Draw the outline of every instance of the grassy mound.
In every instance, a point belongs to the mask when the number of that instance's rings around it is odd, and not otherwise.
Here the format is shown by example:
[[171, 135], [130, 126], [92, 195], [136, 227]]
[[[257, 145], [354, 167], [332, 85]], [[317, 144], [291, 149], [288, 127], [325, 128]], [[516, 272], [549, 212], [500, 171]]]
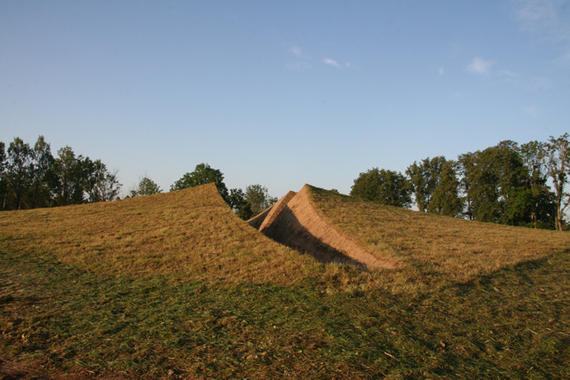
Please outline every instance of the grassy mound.
[[195, 189], [113, 203], [0, 214], [0, 377], [61, 376], [115, 378], [378, 378], [431, 377], [462, 378], [569, 378], [570, 285], [568, 235], [460, 221], [355, 201], [312, 187], [312, 201], [324, 216], [376, 254], [392, 256], [406, 264], [399, 270], [362, 271], [358, 266], [316, 263], [310, 258], [276, 244], [232, 215], [211, 185]]
[[360, 201], [347, 196], [317, 188], [311, 186], [311, 194], [314, 205], [328, 221], [355, 239], [364, 247], [380, 258], [389, 258], [404, 263], [403, 275], [412, 278], [420, 284], [426, 284], [432, 287], [437, 283], [460, 282], [469, 281], [482, 275], [486, 275], [506, 266], [537, 259], [570, 249], [570, 234], [553, 231], [541, 230], [469, 221], [418, 212], [402, 208], [380, 205], [376, 203]]
[[259, 234], [234, 215], [222, 199], [213, 183], [185, 190], [112, 202], [107, 202], [85, 205], [0, 213], [0, 247], [6, 250], [52, 255], [60, 262], [96, 273], [121, 274], [142, 276], [162, 274], [171, 277], [235, 281], [255, 281], [288, 282], [296, 280], [311, 261]]

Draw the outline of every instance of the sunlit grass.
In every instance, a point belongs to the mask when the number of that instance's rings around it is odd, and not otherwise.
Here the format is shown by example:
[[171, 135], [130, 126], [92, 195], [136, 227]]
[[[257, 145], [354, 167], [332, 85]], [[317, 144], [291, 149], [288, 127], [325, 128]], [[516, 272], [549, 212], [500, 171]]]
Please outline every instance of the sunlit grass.
[[111, 203], [0, 213], [0, 374], [29, 377], [49, 375], [112, 378], [168, 377], [198, 378], [569, 378], [570, 259], [568, 234], [461, 221], [357, 201], [313, 188], [314, 205], [333, 223], [377, 255], [387, 255], [404, 263], [398, 270], [364, 271], [356, 266], [317, 263], [313, 259], [271, 241], [233, 215], [210, 185], [178, 192]]
[[62, 262], [97, 273], [135, 275], [141, 276], [163, 274], [173, 278], [204, 280], [289, 282], [300, 279], [314, 262], [309, 258], [276, 243], [257, 232], [233, 214], [218, 194], [214, 185], [204, 185], [197, 188], [145, 197], [87, 205], [0, 213], [0, 228], [3, 247], [20, 251], [50, 253]]
[[312, 188], [313, 201], [318, 210], [336, 226], [354, 238], [378, 257], [388, 257], [405, 263], [402, 269], [404, 275], [432, 285], [434, 281], [453, 282], [465, 282], [507, 266], [524, 261], [537, 259], [570, 249], [570, 234], [559, 232], [476, 222], [422, 213], [402, 208], [381, 205], [371, 202], [358, 201], [353, 198], [316, 188]]

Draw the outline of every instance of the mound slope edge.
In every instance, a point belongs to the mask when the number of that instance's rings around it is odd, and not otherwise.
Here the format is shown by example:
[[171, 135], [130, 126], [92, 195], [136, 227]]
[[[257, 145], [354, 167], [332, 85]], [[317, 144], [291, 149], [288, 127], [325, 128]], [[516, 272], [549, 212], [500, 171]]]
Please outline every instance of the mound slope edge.
[[329, 262], [334, 261], [363, 265], [369, 268], [383, 268], [392, 269], [398, 266], [396, 261], [388, 259], [380, 259], [332, 225], [328, 220], [317, 211], [311, 199], [311, 189], [309, 185], [304, 185], [302, 189], [297, 193], [290, 191], [274, 205], [248, 221], [250, 225], [274, 240], [292, 248], [308, 253], [321, 261]]

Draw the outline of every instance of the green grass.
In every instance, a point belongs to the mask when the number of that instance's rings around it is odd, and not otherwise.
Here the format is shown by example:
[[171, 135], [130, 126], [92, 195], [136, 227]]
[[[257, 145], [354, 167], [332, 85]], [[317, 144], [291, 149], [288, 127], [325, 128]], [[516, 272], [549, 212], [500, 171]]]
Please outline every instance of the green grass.
[[446, 287], [439, 292], [420, 296], [396, 295], [379, 289], [363, 292], [329, 292], [335, 280], [308, 280], [291, 286], [253, 283], [219, 287], [215, 282], [192, 282], [175, 284], [160, 276], [144, 280], [127, 276], [103, 276], [60, 263], [50, 257], [2, 251], [0, 258], [2, 286], [0, 325], [2, 336], [0, 348], [3, 356], [36, 370], [62, 374], [77, 373], [105, 376], [113, 375], [158, 377], [173, 374], [186, 376], [259, 378], [266, 377], [370, 377], [385, 376], [396, 378], [411, 376], [545, 378], [568, 378], [569, 342], [569, 254], [565, 253], [505, 268], [497, 273], [466, 283]]
[[570, 344], [570, 258], [569, 235], [454, 220], [361, 202], [314, 189], [315, 206], [333, 223], [377, 254], [393, 257], [404, 263], [402, 269], [367, 272], [353, 266], [316, 263], [309, 257], [274, 243], [231, 215], [210, 186], [192, 190], [96, 205], [1, 213], [0, 224], [0, 376], [63, 376], [147, 378], [418, 378], [569, 378]]

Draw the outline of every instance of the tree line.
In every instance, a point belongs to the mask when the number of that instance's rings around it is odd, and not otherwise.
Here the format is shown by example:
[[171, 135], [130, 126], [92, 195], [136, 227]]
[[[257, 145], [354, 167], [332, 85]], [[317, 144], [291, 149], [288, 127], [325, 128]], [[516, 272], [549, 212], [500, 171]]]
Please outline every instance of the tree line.
[[[522, 145], [508, 140], [480, 151], [462, 154], [455, 160], [447, 160], [444, 156], [430, 157], [413, 163], [402, 173], [390, 170], [374, 168], [360, 174], [354, 181], [350, 194], [354, 197], [400, 207], [411, 207], [414, 201], [419, 211], [488, 222], [562, 230], [564, 226], [564, 212], [570, 201], [570, 195], [566, 190], [570, 169], [569, 134], [565, 134], [557, 138], [551, 137], [546, 142], [532, 141]], [[33, 147], [17, 137], [7, 147], [0, 141], [0, 205], [3, 210], [58, 206], [119, 199], [120, 187], [116, 172], [110, 172], [102, 161], [75, 154], [71, 147], [66, 146], [58, 150], [55, 157], [43, 136], [39, 136]], [[248, 186], [244, 189], [234, 188], [228, 190], [221, 171], [201, 162], [192, 172], [187, 172], [169, 188], [173, 191], [213, 182], [224, 200], [239, 217], [247, 219], [273, 204], [277, 199], [270, 196], [266, 187], [258, 184]], [[144, 176], [127, 197], [161, 193], [162, 189], [150, 178]]]
[[570, 173], [569, 135], [566, 133], [558, 138], [550, 137], [547, 142], [533, 141], [521, 145], [508, 139], [484, 150], [462, 154], [455, 160], [448, 160], [442, 156], [424, 159], [419, 162], [414, 162], [406, 169], [405, 174], [389, 170], [374, 168], [360, 174], [354, 181], [350, 195], [363, 199], [400, 207], [412, 207], [412, 197], [419, 211], [487, 222], [562, 230], [564, 226], [564, 212], [570, 201], [570, 194], [565, 190]]
[[17, 136], [6, 149], [4, 142], [0, 142], [0, 206], [4, 210], [59, 206], [82, 203], [113, 200], [118, 197], [121, 185], [118, 181], [116, 173], [110, 172], [101, 160], [93, 160], [88, 157], [75, 154], [71, 147], [66, 146], [58, 150], [57, 155], [53, 155], [49, 145], [41, 135], [32, 147]]
[[[0, 142], [0, 206], [2, 210], [26, 209], [115, 200], [119, 198], [121, 187], [116, 172], [110, 172], [101, 160], [94, 160], [86, 156], [76, 154], [71, 147], [66, 146], [58, 150], [56, 156], [52, 154], [50, 144], [40, 135], [34, 145], [30, 145], [17, 136], [6, 148], [5, 143]], [[215, 183], [223, 199], [242, 219], [247, 219], [273, 204], [277, 200], [270, 196], [266, 187], [258, 184], [247, 186], [244, 190], [237, 188], [228, 190], [224, 182], [224, 176], [220, 170], [212, 168], [207, 164], [201, 163], [196, 166], [194, 171], [185, 174], [170, 187], [171, 191], [213, 182]], [[127, 197], [160, 193], [162, 190], [151, 178], [145, 177], [140, 180], [135, 189], [131, 189]]]

